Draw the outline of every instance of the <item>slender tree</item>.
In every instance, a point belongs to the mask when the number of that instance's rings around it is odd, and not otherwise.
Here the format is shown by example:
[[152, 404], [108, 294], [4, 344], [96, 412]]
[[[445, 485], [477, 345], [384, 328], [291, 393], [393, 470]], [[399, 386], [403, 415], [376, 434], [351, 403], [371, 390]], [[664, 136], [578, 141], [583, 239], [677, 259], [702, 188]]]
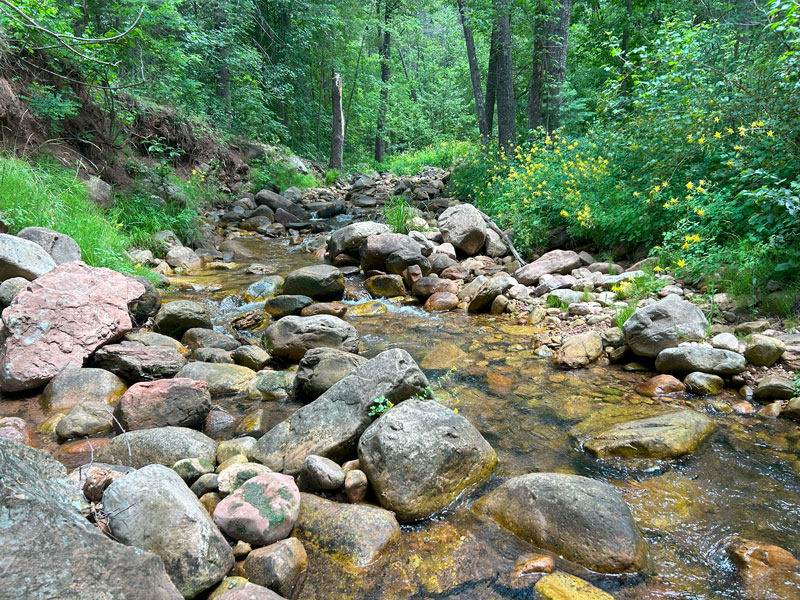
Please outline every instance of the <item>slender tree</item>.
[[510, 13], [509, 0], [498, 0], [497, 5], [498, 50], [497, 55], [497, 105], [498, 139], [500, 147], [504, 149], [510, 149], [516, 143], [515, 120], [515, 103], [512, 52], [512, 44], [510, 24]]
[[494, 118], [497, 90], [497, 61], [499, 50], [498, 32], [497, 21], [494, 21], [492, 30], [487, 73], [486, 98], [485, 105], [487, 130], [490, 136], [493, 130]]
[[[392, 13], [392, 0], [385, 0], [383, 12], [383, 26], [380, 38], [381, 74], [381, 83], [374, 156], [376, 162], [381, 164], [384, 160], [386, 145], [386, 121], [390, 74], [390, 54], [391, 34], [389, 29]], [[380, 12], [380, 2], [377, 8]]]
[[465, 42], [471, 82], [480, 135], [485, 141], [490, 135], [490, 131], [487, 125], [487, 116], [477, 59], [472, 31], [467, 18], [464, 0], [457, 0], [457, 5]]
[[343, 155], [345, 127], [342, 103], [342, 81], [339, 73], [334, 73], [332, 83], [332, 132], [331, 143], [330, 166], [333, 169], [341, 170], [343, 162]]

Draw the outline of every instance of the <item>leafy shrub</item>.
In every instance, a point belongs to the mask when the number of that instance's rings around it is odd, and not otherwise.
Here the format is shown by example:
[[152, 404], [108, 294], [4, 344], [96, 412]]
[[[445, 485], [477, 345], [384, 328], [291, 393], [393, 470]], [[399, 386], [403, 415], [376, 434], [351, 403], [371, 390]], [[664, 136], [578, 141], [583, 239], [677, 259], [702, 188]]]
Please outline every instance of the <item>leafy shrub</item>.
[[473, 146], [468, 142], [456, 141], [443, 141], [420, 149], [400, 154], [390, 157], [385, 163], [374, 165], [377, 170], [390, 172], [400, 176], [413, 175], [419, 172], [425, 167], [437, 167], [449, 170], [460, 159], [466, 157], [470, 152]]
[[251, 169], [250, 180], [255, 190], [264, 189], [270, 183], [277, 185], [282, 191], [291, 187], [296, 187], [300, 189], [304, 189], [317, 186], [318, 182], [312, 175], [299, 173], [295, 168], [285, 163], [265, 161], [264, 159], [256, 159], [251, 162]]

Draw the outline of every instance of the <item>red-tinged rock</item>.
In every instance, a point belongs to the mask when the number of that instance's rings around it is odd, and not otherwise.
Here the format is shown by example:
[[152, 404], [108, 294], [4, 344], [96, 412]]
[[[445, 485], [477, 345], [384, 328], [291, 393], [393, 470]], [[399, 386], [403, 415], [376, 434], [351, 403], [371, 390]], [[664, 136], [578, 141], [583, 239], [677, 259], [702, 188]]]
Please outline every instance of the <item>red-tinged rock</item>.
[[764, 600], [795, 597], [800, 586], [800, 563], [791, 552], [780, 547], [762, 542], [738, 538], [734, 538], [728, 548], [728, 553], [744, 584], [746, 596], [755, 600]]
[[655, 376], [635, 387], [635, 391], [640, 394], [646, 396], [656, 396], [686, 391], [686, 386], [680, 380], [670, 375], [663, 374]]
[[136, 383], [127, 390], [119, 400], [113, 413], [124, 431], [171, 426], [201, 428], [212, 406], [207, 382], [184, 378], [174, 378], [148, 382]]
[[29, 425], [23, 419], [16, 417], [2, 417], [0, 420], [0, 438], [8, 439], [28, 445], [31, 445], [31, 433]]
[[739, 414], [752, 414], [754, 411], [754, 406], [749, 402], [745, 401], [741, 401], [732, 405], [733, 411]]
[[85, 454], [90, 455], [97, 452], [111, 441], [112, 438], [96, 438], [89, 440], [77, 440], [73, 442], [69, 442], [61, 445], [59, 449], [60, 453], [68, 455], [78, 455]]
[[437, 292], [430, 296], [423, 307], [426, 312], [440, 312], [452, 310], [458, 306], [459, 302], [458, 298], [455, 294], [448, 292]]
[[36, 388], [45, 384], [65, 368], [83, 366], [84, 360], [101, 346], [121, 336], [133, 327], [127, 305], [145, 293], [145, 286], [131, 278], [109, 269], [91, 267], [81, 262], [68, 262], [37, 278], [17, 295], [12, 305], [4, 311], [2, 317], [6, 330], [6, 341], [0, 353], [0, 386], [5, 391], [18, 391]]

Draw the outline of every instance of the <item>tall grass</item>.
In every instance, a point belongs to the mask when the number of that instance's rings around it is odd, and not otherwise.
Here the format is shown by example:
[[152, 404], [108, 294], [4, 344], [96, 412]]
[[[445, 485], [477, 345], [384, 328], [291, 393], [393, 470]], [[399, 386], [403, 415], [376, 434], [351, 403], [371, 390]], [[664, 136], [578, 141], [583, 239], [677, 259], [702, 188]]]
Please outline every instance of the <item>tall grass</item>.
[[400, 176], [414, 175], [426, 167], [436, 167], [448, 169], [454, 166], [457, 161], [470, 155], [473, 145], [468, 142], [454, 141], [443, 141], [415, 151], [403, 153], [389, 158], [382, 164], [374, 165], [379, 171], [387, 171]]
[[406, 234], [409, 232], [408, 225], [408, 221], [415, 216], [404, 197], [395, 196], [388, 199], [384, 206], [384, 216], [389, 227], [393, 233], [399, 233]]

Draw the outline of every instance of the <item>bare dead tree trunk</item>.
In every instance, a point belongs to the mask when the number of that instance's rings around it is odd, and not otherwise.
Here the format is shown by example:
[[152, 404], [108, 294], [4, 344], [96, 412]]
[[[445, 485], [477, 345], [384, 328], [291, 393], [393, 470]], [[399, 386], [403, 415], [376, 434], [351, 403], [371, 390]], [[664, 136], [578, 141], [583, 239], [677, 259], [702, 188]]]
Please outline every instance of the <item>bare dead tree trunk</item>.
[[504, 149], [509, 149], [515, 145], [515, 103], [512, 54], [512, 45], [510, 27], [510, 9], [508, 0], [499, 0], [497, 4], [498, 38], [497, 81], [497, 102], [498, 132], [499, 146]]
[[490, 132], [487, 126], [486, 110], [477, 59], [472, 31], [467, 21], [465, 5], [464, 0], [457, 0], [458, 11], [465, 41], [471, 81], [477, 116], [479, 132], [484, 141], [489, 138]]
[[499, 41], [498, 43], [498, 36], [497, 21], [493, 25], [490, 45], [490, 49], [487, 73], [486, 98], [485, 105], [487, 130], [490, 137], [493, 131], [497, 84], [497, 61]]
[[341, 170], [343, 161], [344, 135], [345, 127], [342, 103], [342, 81], [339, 73], [334, 73], [332, 81], [332, 134], [331, 143], [330, 166], [333, 169]]

